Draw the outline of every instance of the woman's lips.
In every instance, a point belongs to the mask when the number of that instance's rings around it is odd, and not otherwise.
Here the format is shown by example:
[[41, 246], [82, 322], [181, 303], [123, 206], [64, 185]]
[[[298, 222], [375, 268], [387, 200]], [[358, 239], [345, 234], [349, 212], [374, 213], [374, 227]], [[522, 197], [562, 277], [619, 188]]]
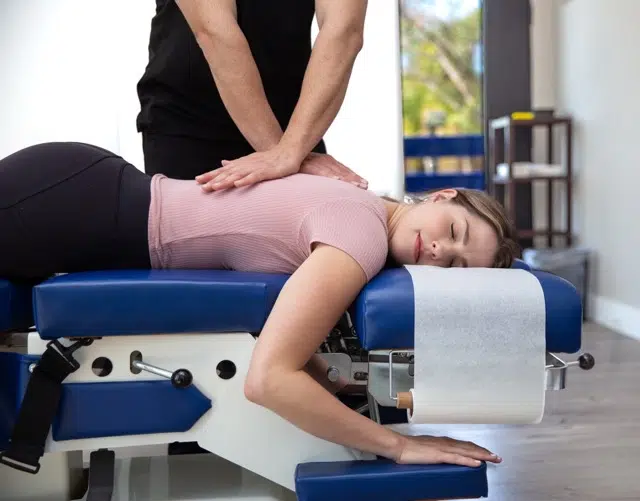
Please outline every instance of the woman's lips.
[[419, 232], [416, 238], [414, 251], [415, 257], [415, 263], [417, 264], [420, 258], [422, 246], [422, 240], [420, 235]]

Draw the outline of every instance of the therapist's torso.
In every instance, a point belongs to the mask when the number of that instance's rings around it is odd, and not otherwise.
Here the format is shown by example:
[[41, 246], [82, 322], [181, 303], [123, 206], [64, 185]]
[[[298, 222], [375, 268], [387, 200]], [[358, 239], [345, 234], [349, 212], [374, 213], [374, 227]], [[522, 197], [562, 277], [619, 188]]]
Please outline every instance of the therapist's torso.
[[[156, 0], [156, 13], [152, 21], [149, 45], [149, 62], [137, 87], [141, 108], [137, 121], [138, 131], [154, 133], [197, 137], [221, 143], [228, 142], [236, 147], [243, 146], [247, 154], [253, 151], [229, 115], [216, 87], [207, 62], [188, 24], [174, 0]], [[246, 38], [259, 71], [268, 101], [281, 126], [285, 129], [297, 103], [311, 52], [311, 26], [315, 12], [314, 0], [236, 0], [238, 23]]]

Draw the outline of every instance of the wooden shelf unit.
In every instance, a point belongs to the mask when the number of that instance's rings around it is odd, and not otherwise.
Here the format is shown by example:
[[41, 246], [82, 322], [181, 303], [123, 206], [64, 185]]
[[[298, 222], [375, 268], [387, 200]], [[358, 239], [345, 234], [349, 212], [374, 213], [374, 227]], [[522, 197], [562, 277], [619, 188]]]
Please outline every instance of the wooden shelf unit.
[[[530, 238], [538, 236], [547, 236], [547, 247], [553, 247], [555, 236], [564, 237], [566, 247], [571, 246], [573, 241], [572, 224], [572, 123], [571, 117], [550, 115], [548, 116], [538, 116], [532, 119], [523, 119], [506, 116], [491, 120], [489, 124], [488, 155], [489, 176], [487, 182], [490, 193], [496, 197], [496, 187], [501, 184], [505, 189], [505, 198], [504, 203], [511, 221], [515, 224], [516, 218], [516, 184], [532, 184], [536, 182], [546, 182], [547, 188], [547, 228], [543, 230], [534, 230], [530, 228], [516, 228], [518, 238]], [[554, 164], [554, 134], [556, 125], [564, 127], [565, 133], [565, 153], [563, 175], [529, 175], [521, 177], [513, 177], [516, 152], [515, 132], [517, 128], [528, 128], [532, 129], [538, 126], [547, 127], [547, 164]], [[553, 223], [553, 182], [560, 182], [565, 183], [566, 216], [565, 220], [566, 230], [555, 230]], [[508, 175], [504, 178], [498, 176], [497, 169], [500, 164], [507, 166]], [[498, 153], [502, 149], [502, 159], [498, 159]], [[503, 141], [500, 149], [498, 141]]]

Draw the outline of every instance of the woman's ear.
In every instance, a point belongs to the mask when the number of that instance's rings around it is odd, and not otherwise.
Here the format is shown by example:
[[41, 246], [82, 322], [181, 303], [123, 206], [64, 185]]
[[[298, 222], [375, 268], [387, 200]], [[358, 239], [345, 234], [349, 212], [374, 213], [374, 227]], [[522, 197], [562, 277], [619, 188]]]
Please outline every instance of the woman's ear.
[[453, 199], [458, 193], [456, 189], [446, 189], [440, 190], [430, 195], [430, 200], [435, 202], [440, 201], [444, 201]]

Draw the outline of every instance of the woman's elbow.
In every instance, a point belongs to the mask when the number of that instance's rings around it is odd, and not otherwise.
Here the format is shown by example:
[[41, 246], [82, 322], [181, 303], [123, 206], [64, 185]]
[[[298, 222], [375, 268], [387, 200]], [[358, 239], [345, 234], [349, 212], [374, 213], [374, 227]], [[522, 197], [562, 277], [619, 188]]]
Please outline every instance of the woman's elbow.
[[271, 405], [277, 392], [276, 388], [279, 386], [278, 381], [280, 379], [276, 371], [257, 368], [250, 368], [245, 380], [244, 387], [244, 394], [246, 399], [251, 402], [258, 405], [269, 408]]
[[263, 405], [265, 391], [264, 386], [258, 377], [252, 375], [250, 372], [245, 379], [244, 388], [244, 394], [246, 399], [251, 402], [258, 405]]

